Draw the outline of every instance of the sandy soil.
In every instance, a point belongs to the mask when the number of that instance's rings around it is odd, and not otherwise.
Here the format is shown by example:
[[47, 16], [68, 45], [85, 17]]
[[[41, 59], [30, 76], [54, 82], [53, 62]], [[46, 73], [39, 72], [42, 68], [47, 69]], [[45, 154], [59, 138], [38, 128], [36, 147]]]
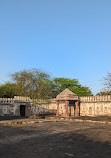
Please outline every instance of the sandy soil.
[[5, 126], [0, 126], [0, 158], [85, 158], [89, 157], [90, 158], [111, 158], [111, 125], [103, 124], [92, 123], [62, 122], [46, 122], [48, 123], [27, 124], [27, 125]]

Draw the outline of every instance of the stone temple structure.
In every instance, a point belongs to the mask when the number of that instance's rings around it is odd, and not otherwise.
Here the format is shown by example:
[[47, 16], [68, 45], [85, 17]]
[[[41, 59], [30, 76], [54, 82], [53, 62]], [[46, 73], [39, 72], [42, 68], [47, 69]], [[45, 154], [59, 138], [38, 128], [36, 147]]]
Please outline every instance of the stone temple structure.
[[[65, 101], [65, 103], [66, 107], [65, 105], [66, 111], [64, 115], [63, 113], [63, 116], [68, 117], [71, 115], [71, 110], [73, 107], [73, 112], [75, 111], [75, 113], [76, 114], [72, 113], [76, 116], [79, 116], [79, 106], [80, 100], [78, 96], [74, 93], [72, 92], [67, 88], [58, 95], [57, 96], [56, 98], [57, 110], [56, 116], [59, 116], [59, 105], [60, 101]], [[69, 106], [70, 108], [70, 115], [69, 112]]]

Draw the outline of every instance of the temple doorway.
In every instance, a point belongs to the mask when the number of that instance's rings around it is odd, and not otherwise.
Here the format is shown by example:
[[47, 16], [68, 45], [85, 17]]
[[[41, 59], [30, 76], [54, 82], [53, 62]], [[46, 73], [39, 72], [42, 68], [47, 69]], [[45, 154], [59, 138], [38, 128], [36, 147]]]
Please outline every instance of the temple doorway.
[[20, 114], [21, 116], [25, 116], [26, 110], [25, 112], [26, 108], [26, 105], [20, 105]]
[[73, 101], [69, 101], [69, 116], [75, 116], [76, 108], [75, 101], [71, 100]]

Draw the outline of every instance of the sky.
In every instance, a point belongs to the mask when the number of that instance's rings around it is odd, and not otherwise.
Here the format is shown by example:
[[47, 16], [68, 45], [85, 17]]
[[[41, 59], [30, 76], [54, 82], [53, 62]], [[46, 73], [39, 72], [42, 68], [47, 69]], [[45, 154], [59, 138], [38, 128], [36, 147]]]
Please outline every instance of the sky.
[[27, 69], [37, 68], [45, 72], [50, 74], [52, 78], [55, 77], [65, 77], [73, 79], [78, 79], [83, 86], [87, 86], [91, 89], [94, 94], [104, 89], [103, 81], [103, 77], [107, 76], [107, 72], [111, 72], [111, 0], [0, 0], [0, 84], [10, 80], [9, 74], [22, 70]]

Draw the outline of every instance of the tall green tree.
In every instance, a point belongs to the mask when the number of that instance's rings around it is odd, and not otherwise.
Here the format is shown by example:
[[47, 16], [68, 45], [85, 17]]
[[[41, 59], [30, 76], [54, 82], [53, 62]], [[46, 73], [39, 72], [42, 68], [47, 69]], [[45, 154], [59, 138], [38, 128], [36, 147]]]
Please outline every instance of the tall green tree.
[[43, 72], [37, 69], [32, 69], [30, 70], [24, 70], [11, 74], [11, 77], [12, 81], [0, 86], [0, 97], [13, 97], [16, 95], [23, 96], [27, 96], [33, 99], [45, 99], [54, 98], [61, 92], [66, 88], [68, 88], [79, 96], [88, 96], [92, 95], [92, 94], [91, 90], [87, 87], [81, 85], [77, 79], [61, 78], [57, 78], [51, 79], [49, 74]]
[[13, 96], [17, 94], [16, 93], [15, 84], [13, 83], [8, 82], [6, 83], [5, 83], [1, 85], [0, 86], [0, 97], [11, 98], [15, 97]]
[[51, 84], [52, 84], [53, 94], [54, 97], [65, 89], [65, 88], [69, 88], [72, 92], [76, 93], [79, 97], [84, 96], [88, 96], [92, 95], [92, 94], [91, 90], [87, 87], [81, 85], [77, 79], [62, 78], [54, 78]]
[[50, 80], [50, 76], [47, 74], [37, 69], [33, 69], [29, 70], [25, 70], [17, 72], [13, 74], [11, 74], [12, 80], [15, 83], [16, 87], [16, 92], [19, 94], [17, 95], [24, 96], [28, 96], [32, 98], [41, 99], [46, 99], [51, 97], [51, 91]]

